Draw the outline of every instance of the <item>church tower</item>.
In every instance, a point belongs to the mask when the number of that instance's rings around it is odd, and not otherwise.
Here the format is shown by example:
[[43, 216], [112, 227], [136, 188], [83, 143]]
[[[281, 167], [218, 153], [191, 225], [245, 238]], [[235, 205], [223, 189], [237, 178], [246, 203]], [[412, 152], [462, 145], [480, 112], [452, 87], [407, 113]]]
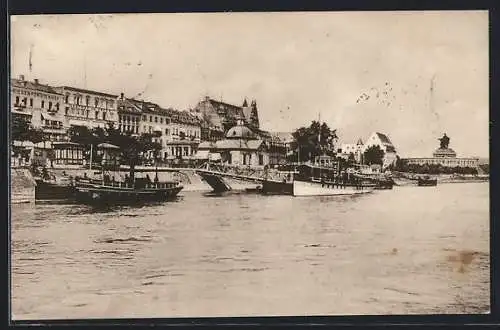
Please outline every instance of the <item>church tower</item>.
[[253, 127], [258, 128], [260, 127], [257, 105], [256, 100], [252, 100], [251, 105], [251, 109], [250, 122]]

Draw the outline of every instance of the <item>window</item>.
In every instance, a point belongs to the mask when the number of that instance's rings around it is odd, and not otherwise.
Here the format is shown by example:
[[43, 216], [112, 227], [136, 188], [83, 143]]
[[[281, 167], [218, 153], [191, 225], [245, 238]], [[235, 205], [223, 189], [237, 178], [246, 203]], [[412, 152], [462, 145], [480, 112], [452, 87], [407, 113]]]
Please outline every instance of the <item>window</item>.
[[160, 123], [163, 124], [163, 117], [160, 117]]
[[33, 98], [30, 98], [30, 107], [34, 106], [33, 105]]
[[103, 120], [106, 120], [106, 114], [107, 113], [103, 112], [102, 117]]
[[66, 94], [65, 97], [65, 103], [69, 103], [69, 94]]
[[86, 96], [86, 105], [88, 106], [90, 102], [90, 96]]
[[66, 106], [65, 109], [65, 115], [68, 115], [69, 109], [70, 108]]
[[95, 119], [98, 119], [99, 111], [95, 111]]
[[159, 122], [158, 121], [158, 117], [155, 116], [154, 119], [155, 123]]
[[44, 108], [45, 104], [45, 102], [43, 99], [41, 102], [41, 108]]
[[25, 98], [27, 97], [23, 98], [22, 102], [24, 106], [25, 105], [26, 107], [27, 103], [27, 98]]
[[[60, 103], [56, 103], [55, 107], [57, 111], [58, 110], [59, 110], [60, 105], [58, 104]], [[31, 100], [30, 103], [32, 103]]]
[[80, 104], [81, 97], [79, 96], [77, 96], [76, 101], [77, 105], [81, 105]]
[[49, 101], [48, 108], [50, 111], [52, 108], [52, 102]]
[[15, 105], [18, 105], [19, 103], [19, 96], [16, 96], [15, 101]]
[[98, 107], [99, 103], [99, 98], [96, 97], [95, 100], [95, 107]]
[[260, 154], [259, 157], [259, 165], [263, 165], [264, 161], [263, 159], [263, 155]]
[[143, 115], [142, 120], [145, 121], [147, 120], [147, 116], [145, 115]]
[[149, 121], [152, 122], [153, 122], [152, 116], [150, 114]]
[[169, 135], [169, 130], [167, 127], [165, 130], [165, 135]]

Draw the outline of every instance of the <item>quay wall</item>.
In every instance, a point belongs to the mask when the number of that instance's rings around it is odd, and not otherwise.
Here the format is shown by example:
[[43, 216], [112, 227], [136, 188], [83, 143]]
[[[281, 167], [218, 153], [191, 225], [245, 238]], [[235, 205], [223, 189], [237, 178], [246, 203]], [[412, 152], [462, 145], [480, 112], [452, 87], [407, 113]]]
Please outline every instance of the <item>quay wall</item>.
[[35, 203], [35, 189], [36, 183], [29, 169], [13, 168], [11, 171], [11, 180], [10, 184], [11, 190], [11, 204], [26, 203]]

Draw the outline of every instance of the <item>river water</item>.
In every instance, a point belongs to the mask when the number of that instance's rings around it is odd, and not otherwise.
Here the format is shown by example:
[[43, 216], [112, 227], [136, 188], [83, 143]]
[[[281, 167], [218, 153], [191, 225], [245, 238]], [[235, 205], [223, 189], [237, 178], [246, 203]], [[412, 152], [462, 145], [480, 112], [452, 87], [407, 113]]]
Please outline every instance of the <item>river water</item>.
[[268, 196], [235, 194], [222, 197], [209, 197], [200, 192], [184, 192], [178, 201], [149, 206], [100, 209], [75, 205], [12, 205], [11, 300], [13, 319], [56, 319], [79, 318], [243, 316], [292, 315], [471, 313], [488, 313], [490, 300], [489, 231], [489, 183], [464, 184], [443, 184], [436, 187], [401, 187], [357, 197], [312, 197]]

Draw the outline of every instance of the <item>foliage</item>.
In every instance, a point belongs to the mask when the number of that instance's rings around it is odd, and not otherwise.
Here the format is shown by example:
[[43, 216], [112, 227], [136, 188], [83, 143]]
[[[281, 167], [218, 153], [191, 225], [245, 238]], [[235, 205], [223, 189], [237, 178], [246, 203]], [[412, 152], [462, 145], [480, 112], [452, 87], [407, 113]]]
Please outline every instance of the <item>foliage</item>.
[[334, 144], [337, 137], [335, 129], [331, 129], [326, 123], [321, 124], [317, 121], [313, 121], [309, 127], [301, 127], [294, 132], [292, 134], [294, 140], [291, 144], [292, 151], [295, 149], [293, 159], [300, 162], [304, 161], [313, 160], [315, 156], [318, 156], [324, 154], [334, 156], [335, 152]]
[[11, 116], [11, 137], [12, 141], [30, 141], [36, 144], [44, 140], [44, 135], [42, 130], [33, 128], [29, 122], [24, 119], [20, 118], [16, 116]]
[[367, 148], [367, 149], [364, 153], [364, 160], [365, 164], [369, 165], [376, 164], [381, 165], [383, 164], [384, 152], [378, 145], [374, 145]]

